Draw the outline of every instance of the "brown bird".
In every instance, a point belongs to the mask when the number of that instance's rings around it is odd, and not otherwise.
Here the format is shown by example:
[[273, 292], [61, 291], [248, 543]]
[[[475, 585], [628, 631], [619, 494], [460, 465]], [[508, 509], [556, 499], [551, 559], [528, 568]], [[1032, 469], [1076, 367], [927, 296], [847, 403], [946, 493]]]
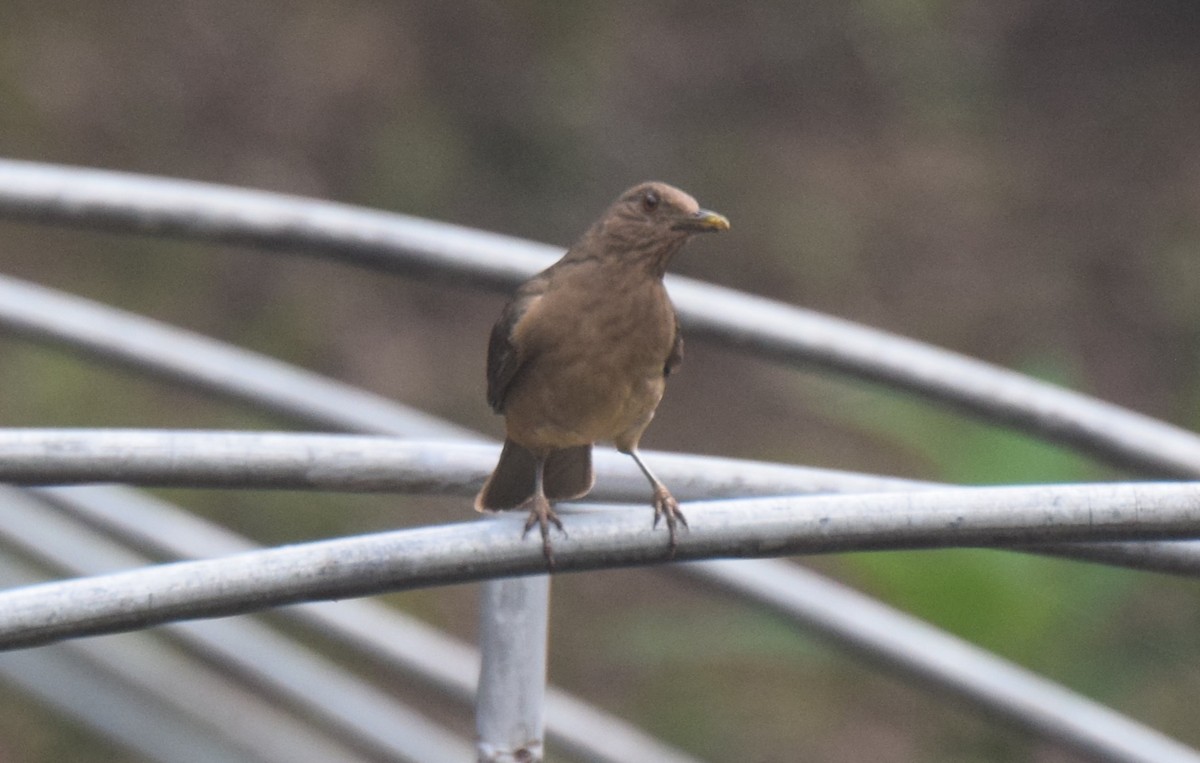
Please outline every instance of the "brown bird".
[[678, 320], [662, 281], [668, 265], [692, 234], [728, 230], [726, 217], [701, 208], [689, 194], [664, 183], [646, 182], [626, 191], [559, 261], [520, 286], [491, 331], [487, 365], [488, 401], [495, 412], [506, 416], [506, 438], [499, 462], [474, 502], [477, 510], [529, 509], [525, 533], [538, 524], [548, 565], [553, 566], [549, 525], [564, 529], [550, 502], [583, 497], [595, 483], [590, 451], [596, 441], [611, 441], [620, 452], [631, 455], [653, 488], [654, 527], [665, 517], [672, 556], [675, 552], [677, 524], [687, 524], [675, 498], [642, 460], [637, 450], [640, 437], [650, 422], [664, 392], [666, 378], [681, 361], [683, 345]]

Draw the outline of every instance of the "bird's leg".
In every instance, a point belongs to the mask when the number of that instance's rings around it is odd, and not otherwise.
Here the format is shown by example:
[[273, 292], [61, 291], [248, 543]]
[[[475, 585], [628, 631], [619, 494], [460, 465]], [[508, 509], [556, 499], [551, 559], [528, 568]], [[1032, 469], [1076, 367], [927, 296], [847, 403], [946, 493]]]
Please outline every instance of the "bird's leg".
[[655, 476], [641, 458], [635, 446], [626, 451], [634, 460], [653, 487], [653, 494], [652, 503], [655, 513], [653, 527], [657, 527], [660, 520], [665, 517], [669, 533], [669, 557], [674, 558], [677, 545], [677, 525], [688, 527], [686, 519], [679, 506], [678, 502], [663, 483]]
[[535, 472], [534, 495], [523, 504], [530, 509], [530, 514], [525, 524], [522, 536], [524, 539], [535, 524], [539, 526], [543, 545], [543, 552], [549, 569], [554, 569], [554, 562], [549, 532], [549, 527], [552, 523], [559, 531], [566, 535], [563, 525], [553, 510], [544, 492], [544, 474], [545, 456], [536, 456]]

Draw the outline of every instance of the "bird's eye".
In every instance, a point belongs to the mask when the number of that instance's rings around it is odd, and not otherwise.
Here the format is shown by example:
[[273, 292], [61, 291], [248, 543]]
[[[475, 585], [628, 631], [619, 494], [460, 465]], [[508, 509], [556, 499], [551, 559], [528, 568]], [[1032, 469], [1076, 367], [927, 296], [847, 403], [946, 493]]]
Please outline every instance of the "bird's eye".
[[643, 195], [642, 204], [643, 208], [648, 212], [654, 211], [658, 206], [660, 202], [660, 196], [654, 191], [648, 191]]

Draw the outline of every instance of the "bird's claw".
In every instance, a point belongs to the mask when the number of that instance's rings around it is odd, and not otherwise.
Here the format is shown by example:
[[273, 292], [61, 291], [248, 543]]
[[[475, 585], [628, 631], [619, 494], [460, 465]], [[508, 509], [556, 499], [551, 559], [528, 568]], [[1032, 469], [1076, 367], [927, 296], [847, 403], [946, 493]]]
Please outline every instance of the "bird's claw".
[[668, 558], [674, 558], [677, 545], [677, 526], [681, 525], [687, 530], [688, 523], [677, 501], [665, 486], [659, 485], [655, 487], [652, 502], [655, 513], [653, 527], [657, 528], [660, 521], [665, 518], [669, 534], [669, 551]]
[[523, 540], [535, 525], [539, 527], [542, 540], [543, 552], [549, 569], [553, 570], [555, 565], [550, 537], [550, 525], [552, 525], [566, 537], [566, 532], [561, 521], [553, 510], [548, 500], [540, 496], [535, 496], [529, 503], [530, 513], [525, 523], [522, 535]]

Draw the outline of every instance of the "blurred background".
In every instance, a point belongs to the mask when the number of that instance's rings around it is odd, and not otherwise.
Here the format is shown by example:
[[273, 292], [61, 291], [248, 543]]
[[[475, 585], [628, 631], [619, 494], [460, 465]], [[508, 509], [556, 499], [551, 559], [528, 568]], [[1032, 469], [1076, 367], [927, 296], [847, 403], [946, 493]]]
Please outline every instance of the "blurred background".
[[[1200, 273], [1200, 7], [1190, 2], [885, 2], [560, 4], [551, 2], [33, 3], [0, 3], [0, 155], [225, 183], [329, 199], [433, 218], [567, 246], [625, 186], [650, 178], [673, 182], [734, 222], [731, 234], [697, 240], [676, 263], [676, 272], [835, 314], [1018, 369], [1189, 428], [1200, 426]], [[1076, 759], [873, 670], [760, 614], [664, 575], [632, 570], [555, 579], [550, 679], [705, 759], [755, 761], [1068, 761]], [[123, 307], [279, 357], [498, 436], [503, 428], [484, 403], [485, 339], [505, 297], [363, 271], [307, 257], [0, 222], [0, 271]], [[1200, 745], [1200, 592], [1192, 581], [1008, 554], [959, 551], [852, 555], [804, 561], [1194, 745]], [[967, 483], [1067, 481], [1135, 477], [861, 382], [776, 367], [694, 341], [642, 445]], [[283, 422], [0, 336], [0, 426], [288, 428]], [[167, 491], [161, 493], [267, 544], [475, 516], [466, 502], [373, 496]], [[125, 754], [0, 687], [0, 761], [124, 761]], [[389, 596], [387, 600], [470, 640], [475, 632], [476, 589], [466, 586]]]

